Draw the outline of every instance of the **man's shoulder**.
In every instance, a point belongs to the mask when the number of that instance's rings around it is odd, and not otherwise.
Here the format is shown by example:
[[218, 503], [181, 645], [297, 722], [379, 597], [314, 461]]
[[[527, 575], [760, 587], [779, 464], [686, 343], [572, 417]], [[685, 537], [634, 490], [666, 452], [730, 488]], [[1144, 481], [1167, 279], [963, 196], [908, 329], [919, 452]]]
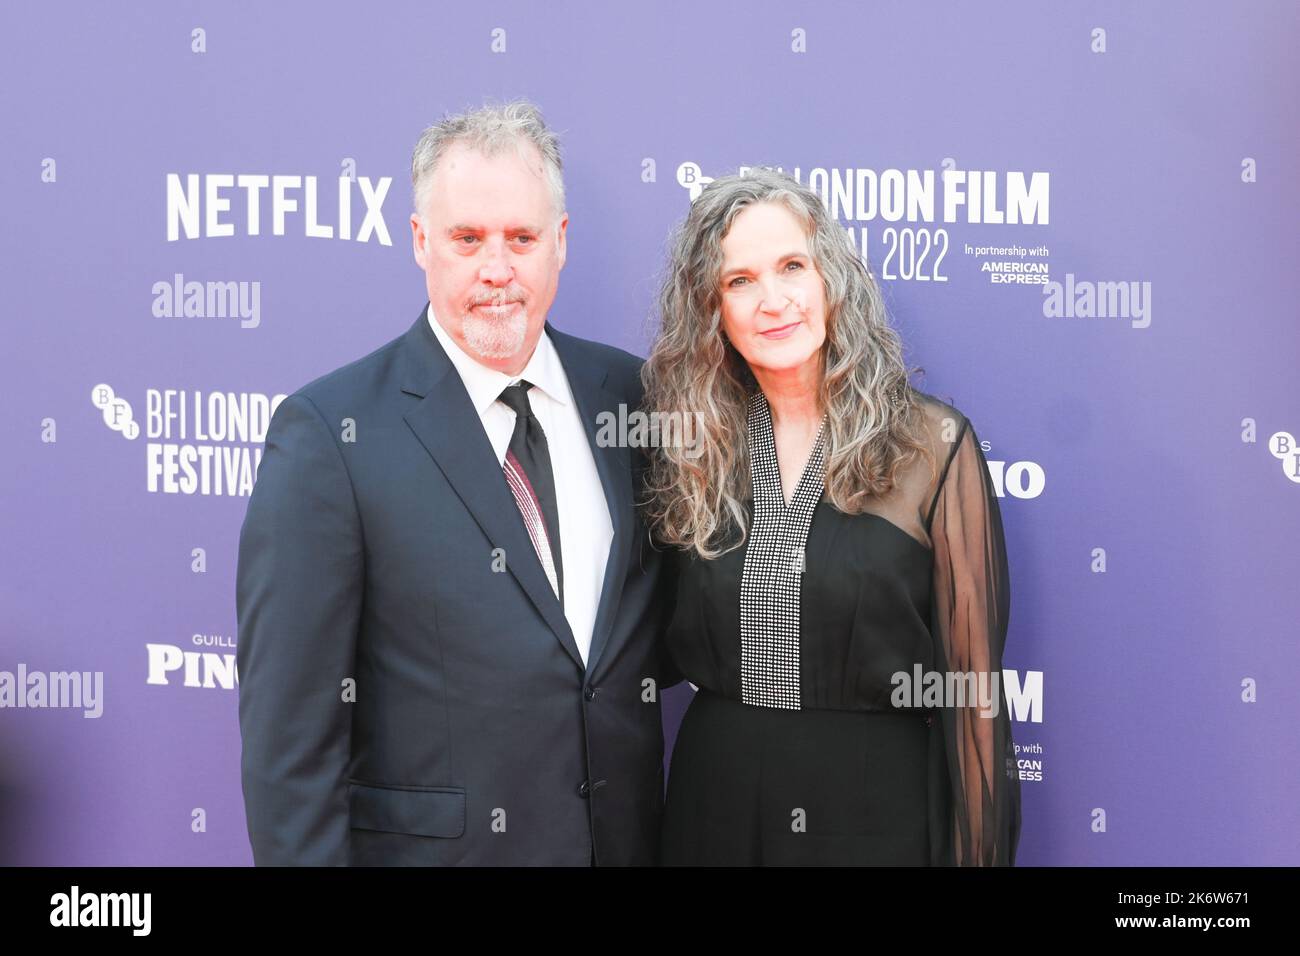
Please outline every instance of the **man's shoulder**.
[[406, 334], [405, 332], [362, 356], [317, 377], [298, 388], [291, 396], [309, 400], [319, 408], [334, 407], [341, 401], [355, 401], [363, 396], [380, 394], [392, 384]]
[[645, 359], [621, 348], [567, 333], [550, 326], [548, 330], [554, 344], [562, 350], [566, 349], [577, 355], [580, 360], [595, 367], [604, 368], [608, 373], [607, 384], [621, 391], [639, 393], [641, 389], [640, 375]]

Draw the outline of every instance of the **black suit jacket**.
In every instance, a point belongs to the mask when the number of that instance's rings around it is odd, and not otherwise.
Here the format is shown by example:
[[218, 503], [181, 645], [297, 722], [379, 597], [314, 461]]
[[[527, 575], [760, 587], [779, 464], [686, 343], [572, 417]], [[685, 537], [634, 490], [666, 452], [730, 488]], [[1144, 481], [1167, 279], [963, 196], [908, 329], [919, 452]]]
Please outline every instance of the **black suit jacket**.
[[632, 503], [640, 450], [597, 445], [597, 413], [641, 404], [640, 360], [624, 351], [569, 336], [547, 326], [584, 422], [615, 530], [586, 669], [465, 388], [422, 311], [408, 331], [374, 352], [307, 385], [283, 400], [272, 419], [240, 537], [237, 590], [242, 780], [250, 839], [256, 864], [655, 864], [663, 789], [659, 634], [667, 608], [659, 593], [662, 564]]

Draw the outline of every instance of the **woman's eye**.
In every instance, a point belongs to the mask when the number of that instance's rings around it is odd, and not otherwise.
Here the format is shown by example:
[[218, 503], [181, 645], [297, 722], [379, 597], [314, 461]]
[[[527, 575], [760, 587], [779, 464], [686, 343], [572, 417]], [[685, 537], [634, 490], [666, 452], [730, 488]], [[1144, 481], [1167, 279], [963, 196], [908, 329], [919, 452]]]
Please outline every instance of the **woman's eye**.
[[[749, 282], [746, 277], [736, 277], [728, 282], [728, 287], [736, 287], [740, 284]], [[786, 264], [787, 271], [793, 266], [795, 270], [801, 270], [805, 268], [803, 263], [792, 260]]]

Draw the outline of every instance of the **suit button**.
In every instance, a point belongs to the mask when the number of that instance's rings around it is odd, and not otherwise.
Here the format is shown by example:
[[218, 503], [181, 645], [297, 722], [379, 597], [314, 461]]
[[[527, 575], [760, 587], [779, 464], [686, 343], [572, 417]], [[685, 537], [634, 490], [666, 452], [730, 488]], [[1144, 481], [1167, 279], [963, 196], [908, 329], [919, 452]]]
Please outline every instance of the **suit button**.
[[596, 690], [588, 686], [584, 691], [584, 698], [587, 702], [593, 700], [596, 695]]
[[584, 780], [579, 788], [580, 795], [585, 799], [589, 797], [591, 789], [589, 781]]

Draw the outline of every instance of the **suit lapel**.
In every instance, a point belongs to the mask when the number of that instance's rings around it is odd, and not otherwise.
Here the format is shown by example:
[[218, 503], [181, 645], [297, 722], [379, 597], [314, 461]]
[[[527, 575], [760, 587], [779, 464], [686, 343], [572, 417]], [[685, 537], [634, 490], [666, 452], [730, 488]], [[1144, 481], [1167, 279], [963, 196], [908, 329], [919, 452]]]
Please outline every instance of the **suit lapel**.
[[[424, 309], [403, 342], [402, 391], [423, 399], [403, 417], [494, 547], [502, 549], [507, 567], [577, 666], [583, 668], [583, 661], [564, 613], [538, 560], [520, 514], [477, 413], [458, 374], [429, 325]], [[482, 560], [491, 561], [491, 554], [484, 554]]]
[[631, 552], [633, 521], [633, 496], [630, 449], [620, 442], [604, 447], [598, 442], [598, 417], [603, 411], [618, 417], [619, 404], [626, 400], [607, 388], [608, 369], [589, 360], [580, 340], [556, 330], [548, 323], [546, 329], [565, 369], [604, 492], [612, 521], [613, 533], [592, 638], [587, 671], [593, 675], [605, 649], [619, 605]]

